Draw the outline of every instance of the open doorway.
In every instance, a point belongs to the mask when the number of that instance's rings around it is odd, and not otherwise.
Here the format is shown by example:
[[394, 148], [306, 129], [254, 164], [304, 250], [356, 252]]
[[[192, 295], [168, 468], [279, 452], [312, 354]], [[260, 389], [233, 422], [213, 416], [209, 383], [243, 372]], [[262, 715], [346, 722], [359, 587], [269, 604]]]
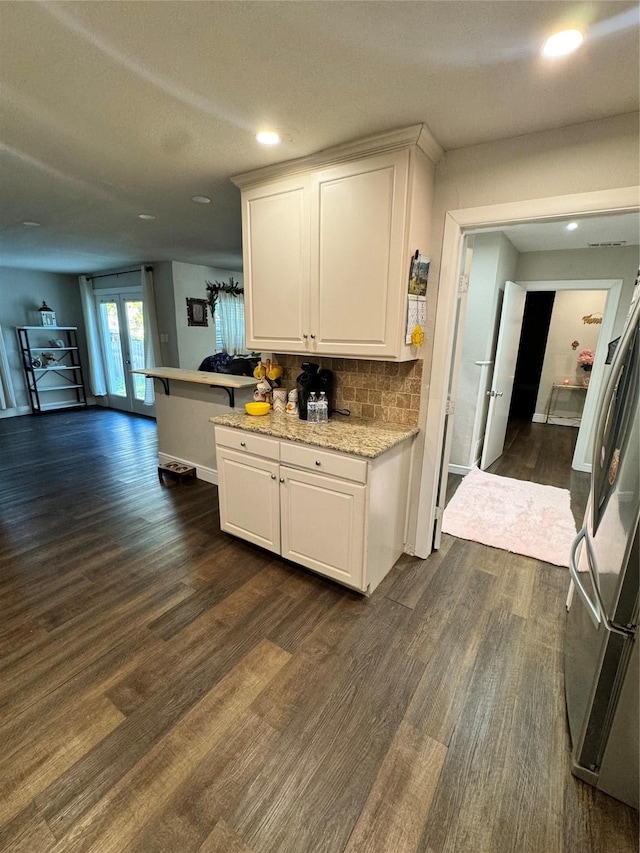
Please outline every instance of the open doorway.
[[[608, 219], [609, 214], [617, 221], [630, 218], [636, 237], [628, 242], [629, 250], [637, 245], [637, 195], [634, 187], [573, 195], [572, 196], [517, 202], [489, 207], [450, 211], [446, 216], [438, 296], [437, 319], [431, 367], [427, 415], [424, 432], [423, 464], [416, 514], [415, 554], [426, 557], [438, 544], [438, 526], [444, 504], [443, 473], [448, 470], [450, 443], [447, 425], [453, 402], [448, 392], [453, 360], [452, 343], [455, 339], [456, 301], [467, 236], [485, 229], [528, 228], [531, 224], [555, 229], [566, 225], [569, 217], [583, 222], [590, 218]], [[615, 320], [615, 329], [621, 329], [628, 304], [626, 297], [634, 286], [625, 279], [622, 298]], [[637, 266], [637, 248], [634, 248], [634, 259]]]
[[[569, 462], [576, 470], [589, 471], [594, 407], [592, 398], [597, 397], [603, 377], [606, 351], [598, 348], [599, 331], [603, 329], [603, 340], [610, 339], [617, 310], [622, 280], [603, 280], [528, 282], [498, 282], [471, 274], [469, 283], [468, 304], [461, 330], [461, 344], [457, 349], [450, 392], [456, 403], [451, 429], [451, 440], [448, 471], [463, 475], [476, 465], [485, 471], [503, 454], [509, 421], [516, 420], [545, 424], [549, 422], [578, 428], [575, 455]], [[495, 318], [482, 312], [478, 304], [496, 304]], [[589, 382], [594, 367], [594, 383]]]

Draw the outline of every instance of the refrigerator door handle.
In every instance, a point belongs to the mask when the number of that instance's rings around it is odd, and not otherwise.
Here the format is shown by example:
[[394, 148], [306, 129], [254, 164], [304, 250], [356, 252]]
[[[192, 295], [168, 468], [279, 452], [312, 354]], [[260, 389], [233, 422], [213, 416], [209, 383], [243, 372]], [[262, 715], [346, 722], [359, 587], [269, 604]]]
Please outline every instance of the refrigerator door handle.
[[[607, 631], [627, 638], [635, 636], [635, 627], [628, 627], [622, 626], [610, 620], [600, 594], [598, 573], [594, 564], [595, 560], [587, 534], [587, 529], [583, 527], [573, 541], [570, 552], [570, 574], [591, 619], [597, 628], [602, 624]], [[576, 556], [578, 548], [583, 539], [585, 540], [587, 564], [596, 600], [592, 600], [583, 584], [577, 568]]]
[[584, 526], [578, 533], [572, 543], [569, 558], [569, 567], [571, 576], [581, 598], [587, 609], [587, 612], [597, 629], [602, 622], [600, 601], [593, 603], [583, 583], [577, 568], [576, 556], [578, 548], [583, 540], [586, 540], [587, 556], [587, 563], [589, 567], [589, 573], [593, 579], [593, 574], [591, 564], [588, 539], [586, 539], [586, 529]]

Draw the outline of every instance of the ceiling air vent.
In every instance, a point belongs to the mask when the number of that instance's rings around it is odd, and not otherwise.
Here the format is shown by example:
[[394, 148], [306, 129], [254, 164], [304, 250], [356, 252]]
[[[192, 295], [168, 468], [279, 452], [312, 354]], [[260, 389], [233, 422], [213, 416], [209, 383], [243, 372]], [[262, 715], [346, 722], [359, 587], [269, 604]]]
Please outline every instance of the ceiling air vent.
[[620, 241], [592, 242], [588, 242], [588, 247], [592, 248], [599, 247], [618, 247], [622, 246], [627, 245], [627, 240], [622, 240]]

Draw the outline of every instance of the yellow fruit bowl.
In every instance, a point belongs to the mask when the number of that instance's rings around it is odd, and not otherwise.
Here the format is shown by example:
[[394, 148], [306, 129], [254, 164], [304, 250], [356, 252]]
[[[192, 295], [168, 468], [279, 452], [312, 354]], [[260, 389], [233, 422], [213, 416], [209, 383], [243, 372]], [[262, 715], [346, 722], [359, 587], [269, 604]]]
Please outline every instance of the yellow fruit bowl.
[[257, 402], [250, 402], [245, 404], [245, 409], [247, 414], [256, 416], [261, 415], [265, 415], [269, 413], [271, 408], [270, 404], [267, 402], [255, 401]]

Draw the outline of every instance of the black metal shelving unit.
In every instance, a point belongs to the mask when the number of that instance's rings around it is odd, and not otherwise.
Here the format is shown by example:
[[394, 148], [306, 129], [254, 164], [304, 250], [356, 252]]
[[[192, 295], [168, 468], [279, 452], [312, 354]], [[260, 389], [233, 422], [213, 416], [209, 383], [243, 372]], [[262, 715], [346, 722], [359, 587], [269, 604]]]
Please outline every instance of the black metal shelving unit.
[[[86, 391], [77, 340], [77, 327], [43, 326], [29, 326], [16, 328], [32, 413], [35, 414], [67, 408], [87, 407]], [[63, 346], [51, 344], [51, 340], [63, 343]], [[46, 399], [52, 394], [53, 398]]]

